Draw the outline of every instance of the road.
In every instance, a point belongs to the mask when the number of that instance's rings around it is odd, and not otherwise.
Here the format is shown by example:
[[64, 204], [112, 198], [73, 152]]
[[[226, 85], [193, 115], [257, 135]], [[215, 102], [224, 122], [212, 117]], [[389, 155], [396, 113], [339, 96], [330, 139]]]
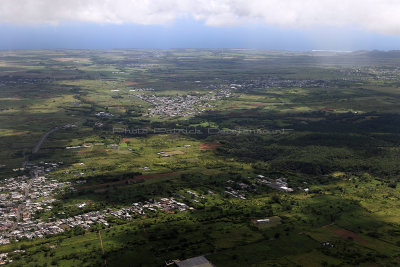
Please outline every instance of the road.
[[58, 130], [60, 128], [58, 127], [57, 127], [53, 129], [44, 134], [36, 145], [33, 149], [32, 153], [34, 154], [38, 152], [41, 146], [46, 139], [49, 135], [50, 134]]
[[[98, 231], [101, 247], [102, 251], [102, 255], [104, 255], [104, 250], [103, 243], [101, 235], [101, 231], [100, 230]], [[107, 262], [105, 258], [104, 257], [104, 262], [105, 266], [107, 266]]]
[[[13, 231], [17, 226], [21, 218], [21, 214], [23, 214], [23, 211], [25, 207], [25, 202], [29, 195], [29, 190], [32, 185], [33, 180], [32, 179], [32, 178], [36, 178], [38, 174], [35, 170], [34, 170], [30, 172], [31, 179], [28, 182], [26, 187], [25, 188], [24, 193], [24, 197], [22, 200], [23, 204], [19, 204], [17, 208], [17, 219], [13, 226], [12, 227]], [[59, 126], [55, 128], [50, 130], [43, 135], [39, 141], [35, 146], [32, 151], [32, 155], [33, 154], [37, 153], [40, 149], [41, 146], [48, 136], [59, 129]], [[23, 164], [23, 167], [26, 167], [29, 162], [29, 156], [27, 156]]]

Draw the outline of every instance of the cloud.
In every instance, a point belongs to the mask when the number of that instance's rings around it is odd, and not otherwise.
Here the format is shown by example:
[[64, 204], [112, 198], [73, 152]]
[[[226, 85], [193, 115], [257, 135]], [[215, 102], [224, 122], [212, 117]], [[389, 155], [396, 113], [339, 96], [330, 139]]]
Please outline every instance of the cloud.
[[168, 24], [179, 18], [191, 18], [203, 21], [210, 26], [226, 26], [256, 23], [289, 28], [308, 28], [316, 26], [346, 26], [357, 27], [367, 30], [387, 34], [400, 34], [400, 1], [396, 0], [0, 0], [0, 23], [20, 24], [24, 25], [37, 24], [55, 24], [74, 21], [104, 24], [123, 24], [127, 23], [148, 25], [157, 24]]

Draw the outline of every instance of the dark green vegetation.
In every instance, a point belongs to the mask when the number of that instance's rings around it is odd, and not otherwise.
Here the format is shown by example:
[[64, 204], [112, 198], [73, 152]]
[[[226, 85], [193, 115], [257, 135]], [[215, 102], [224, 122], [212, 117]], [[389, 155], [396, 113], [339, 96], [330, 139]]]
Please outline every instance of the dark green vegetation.
[[[23, 174], [12, 170], [21, 166], [28, 155], [33, 163], [64, 161], [60, 169], [50, 172], [49, 176], [61, 181], [71, 181], [77, 191], [59, 194], [52, 210], [35, 214], [35, 219], [66, 218], [89, 211], [127, 207], [136, 202], [156, 198], [184, 195], [183, 201], [196, 209], [175, 214], [157, 211], [128, 220], [109, 218], [111, 227], [95, 226], [88, 233], [77, 227], [60, 235], [0, 246], [0, 252], [9, 252], [15, 266], [103, 266], [105, 261], [108, 266], [162, 266], [166, 260], [204, 255], [217, 266], [397, 266], [400, 261], [400, 169], [399, 165], [400, 155], [400, 52], [360, 52], [348, 54], [295, 53], [242, 50], [181, 50], [55, 51], [0, 51], [0, 173], [2, 178]], [[152, 105], [134, 96], [140, 88], [155, 89], [139, 93], [151, 96], [215, 96], [218, 90], [230, 90], [200, 113], [184, 117], [146, 116]], [[259, 174], [274, 179], [285, 176], [294, 192], [285, 193], [256, 182], [254, 178]], [[38, 153], [31, 155], [32, 149], [44, 133], [55, 127], [73, 124], [78, 127], [61, 128], [49, 136]], [[244, 193], [246, 199], [234, 198], [225, 193], [227, 186]], [[167, 133], [160, 129], [196, 129], [198, 133]], [[256, 219], [281, 218], [267, 226], [255, 224]], [[112, 133], [116, 129], [145, 129], [142, 133]], [[112, 113], [112, 117], [96, 117], [97, 112]], [[100, 228], [105, 253], [101, 250], [98, 232]], [[195, 191], [201, 198], [192, 197], [186, 190]], [[88, 202], [83, 210], [74, 204]], [[74, 182], [86, 179], [87, 184], [79, 185]], [[25, 253], [12, 253], [15, 249], [24, 249]], [[64, 149], [69, 146], [83, 146], [78, 149]], [[166, 152], [170, 157], [161, 157], [159, 152]], [[242, 190], [241, 182], [251, 189]]]

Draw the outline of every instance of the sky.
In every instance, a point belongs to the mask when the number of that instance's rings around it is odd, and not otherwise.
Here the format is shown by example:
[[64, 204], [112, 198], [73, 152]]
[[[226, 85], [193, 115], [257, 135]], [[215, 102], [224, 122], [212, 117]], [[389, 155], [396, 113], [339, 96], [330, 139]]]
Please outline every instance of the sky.
[[0, 0], [0, 49], [52, 49], [56, 48], [79, 49], [144, 48], [245, 48], [287, 50], [335, 50], [346, 51], [379, 49], [380, 50], [396, 50], [400, 48], [400, 1], [396, 0]]

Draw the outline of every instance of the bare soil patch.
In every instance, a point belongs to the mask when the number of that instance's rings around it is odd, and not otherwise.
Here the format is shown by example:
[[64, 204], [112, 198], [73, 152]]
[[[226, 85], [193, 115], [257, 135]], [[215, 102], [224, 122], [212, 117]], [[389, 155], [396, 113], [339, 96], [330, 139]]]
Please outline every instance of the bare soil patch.
[[226, 108], [230, 110], [234, 109], [238, 109], [240, 107], [236, 104], [232, 105], [233, 106]]
[[329, 226], [331, 225], [326, 225], [328, 226], [324, 226], [324, 227], [333, 233], [343, 238], [350, 239], [357, 241], [364, 244], [368, 244], [368, 241], [365, 240], [359, 237], [358, 236], [357, 234], [348, 230], [341, 228], [333, 228]]
[[336, 229], [331, 231], [341, 237], [349, 239], [352, 239], [361, 243], [365, 244], [369, 243], [367, 241], [358, 237], [356, 233], [350, 231], [345, 229]]
[[202, 151], [213, 150], [219, 148], [217, 147], [221, 147], [221, 144], [200, 144], [200, 150]]
[[0, 62], [0, 67], [10, 67], [14, 66], [14, 65], [7, 62]]
[[19, 132], [14, 132], [10, 135], [22, 135], [26, 133], [21, 131]]
[[136, 85], [139, 85], [141, 83], [136, 82], [132, 82], [128, 81], [124, 83], [127, 85], [130, 86]]
[[127, 143], [125, 142], [129, 141], [130, 138], [123, 138], [120, 142], [120, 144]]
[[329, 107], [326, 107], [321, 109], [319, 110], [321, 111], [327, 112], [334, 111], [334, 109]]

